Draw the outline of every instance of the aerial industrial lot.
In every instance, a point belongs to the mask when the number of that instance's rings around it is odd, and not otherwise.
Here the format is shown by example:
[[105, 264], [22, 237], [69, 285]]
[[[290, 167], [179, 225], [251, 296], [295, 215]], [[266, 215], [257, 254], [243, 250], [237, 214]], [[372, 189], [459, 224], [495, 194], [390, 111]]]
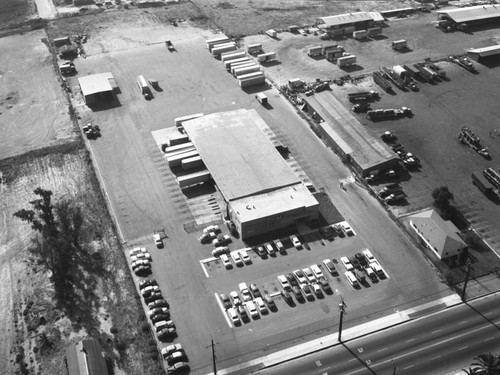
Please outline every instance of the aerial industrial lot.
[[468, 367], [480, 353], [500, 353], [498, 298], [500, 263], [500, 130], [496, 90], [498, 86], [498, 16], [495, 4], [425, 4], [395, 1], [329, 3], [273, 2], [86, 2], [36, 1], [10, 3], [0, 33], [0, 189], [3, 221], [0, 225], [0, 316], [0, 367], [5, 374], [157, 374], [161, 373], [226, 374], [343, 374], [352, 373], [455, 374]]

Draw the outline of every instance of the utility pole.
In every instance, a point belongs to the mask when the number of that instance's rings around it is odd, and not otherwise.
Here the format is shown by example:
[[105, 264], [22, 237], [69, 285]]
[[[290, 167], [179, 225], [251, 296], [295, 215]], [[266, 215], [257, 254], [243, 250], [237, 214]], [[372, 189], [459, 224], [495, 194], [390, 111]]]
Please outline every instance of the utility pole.
[[214, 341], [212, 339], [211, 341], [212, 354], [213, 368], [213, 374], [215, 375], [217, 374], [216, 363], [215, 345]]
[[395, 360], [392, 360], [394, 368], [393, 366], [393, 374], [391, 375], [396, 375], [396, 372], [398, 368], [397, 365], [394, 361]]
[[471, 260], [469, 259], [467, 259], [466, 264], [468, 268], [467, 269], [466, 277], [462, 291], [461, 297], [462, 301], [465, 301], [465, 297], [466, 289], [470, 275], [471, 270], [473, 266]]
[[344, 314], [346, 313], [345, 310], [347, 306], [346, 305], [342, 297], [343, 296], [340, 296], [341, 300], [341, 303], [339, 303], [340, 317], [339, 328], [338, 337], [338, 341], [341, 342], [342, 329], [343, 321]]

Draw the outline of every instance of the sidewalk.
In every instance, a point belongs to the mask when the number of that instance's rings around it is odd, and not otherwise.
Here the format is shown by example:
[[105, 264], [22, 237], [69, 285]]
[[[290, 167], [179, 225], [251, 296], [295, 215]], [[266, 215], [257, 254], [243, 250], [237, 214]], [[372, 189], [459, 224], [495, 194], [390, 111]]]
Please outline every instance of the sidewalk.
[[[220, 375], [244, 373], [248, 373], [250, 369], [256, 370], [275, 365], [303, 356], [331, 347], [338, 344], [338, 332], [320, 338], [312, 340], [305, 343], [270, 354], [266, 356], [230, 367], [217, 371]], [[434, 312], [461, 303], [460, 297], [455, 294], [430, 302], [414, 308], [403, 311], [397, 312], [388, 316], [365, 323], [342, 331], [342, 338], [344, 342], [350, 340], [402, 323], [412, 320], [420, 311], [425, 314], [431, 310]], [[212, 372], [206, 375], [213, 375]]]

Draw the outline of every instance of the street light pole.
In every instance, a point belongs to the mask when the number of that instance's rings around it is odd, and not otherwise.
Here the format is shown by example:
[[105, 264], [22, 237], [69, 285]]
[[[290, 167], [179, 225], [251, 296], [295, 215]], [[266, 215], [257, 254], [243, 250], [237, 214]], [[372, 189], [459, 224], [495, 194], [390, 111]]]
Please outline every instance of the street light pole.
[[212, 354], [213, 368], [213, 374], [215, 375], [217, 374], [216, 363], [215, 346], [214, 342], [212, 339], [211, 341]]
[[338, 337], [338, 341], [341, 342], [342, 342], [341, 338], [342, 332], [343, 319], [345, 312], [346, 307], [347, 307], [341, 295], [341, 303], [339, 303], [340, 317], [339, 328]]
[[470, 274], [472, 267], [472, 263], [469, 258], [467, 261], [467, 266], [468, 266], [467, 270], [466, 277], [462, 291], [461, 296], [462, 301], [466, 300], [465, 299], [466, 288], [467, 286], [470, 275]]

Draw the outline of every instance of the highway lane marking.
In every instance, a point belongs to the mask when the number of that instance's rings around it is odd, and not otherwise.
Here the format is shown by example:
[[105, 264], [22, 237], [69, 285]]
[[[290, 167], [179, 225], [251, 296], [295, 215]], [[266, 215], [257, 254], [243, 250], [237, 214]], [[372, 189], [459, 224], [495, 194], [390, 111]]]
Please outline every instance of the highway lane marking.
[[441, 331], [441, 329], [439, 329], [437, 330], [430, 332], [433, 334]]
[[489, 312], [484, 314], [483, 315], [487, 316], [493, 314], [493, 312]]
[[219, 297], [217, 293], [214, 293], [215, 297], [216, 300], [219, 305], [220, 308], [225, 318], [227, 323], [230, 328], [233, 328], [233, 326], [229, 319], [228, 315], [225, 310]]
[[494, 339], [494, 337], [490, 337], [483, 340], [484, 341], [488, 341]]
[[456, 350], [460, 351], [468, 348], [468, 346], [463, 347], [459, 348]]
[[434, 360], [442, 357], [443, 356], [439, 355], [437, 356], [430, 359], [433, 360]]
[[460, 325], [467, 323], [467, 321], [462, 321], [457, 324]]
[[407, 343], [415, 340], [415, 338], [411, 338], [413, 339], [409, 339], [404, 342], [408, 342]]
[[319, 367], [323, 366], [322, 365], [320, 360], [318, 360], [314, 363]]
[[414, 365], [411, 365], [403, 368], [404, 370], [414, 367]]
[[381, 352], [388, 349], [386, 346], [385, 348], [384, 348], [377, 350], [377, 352]]

